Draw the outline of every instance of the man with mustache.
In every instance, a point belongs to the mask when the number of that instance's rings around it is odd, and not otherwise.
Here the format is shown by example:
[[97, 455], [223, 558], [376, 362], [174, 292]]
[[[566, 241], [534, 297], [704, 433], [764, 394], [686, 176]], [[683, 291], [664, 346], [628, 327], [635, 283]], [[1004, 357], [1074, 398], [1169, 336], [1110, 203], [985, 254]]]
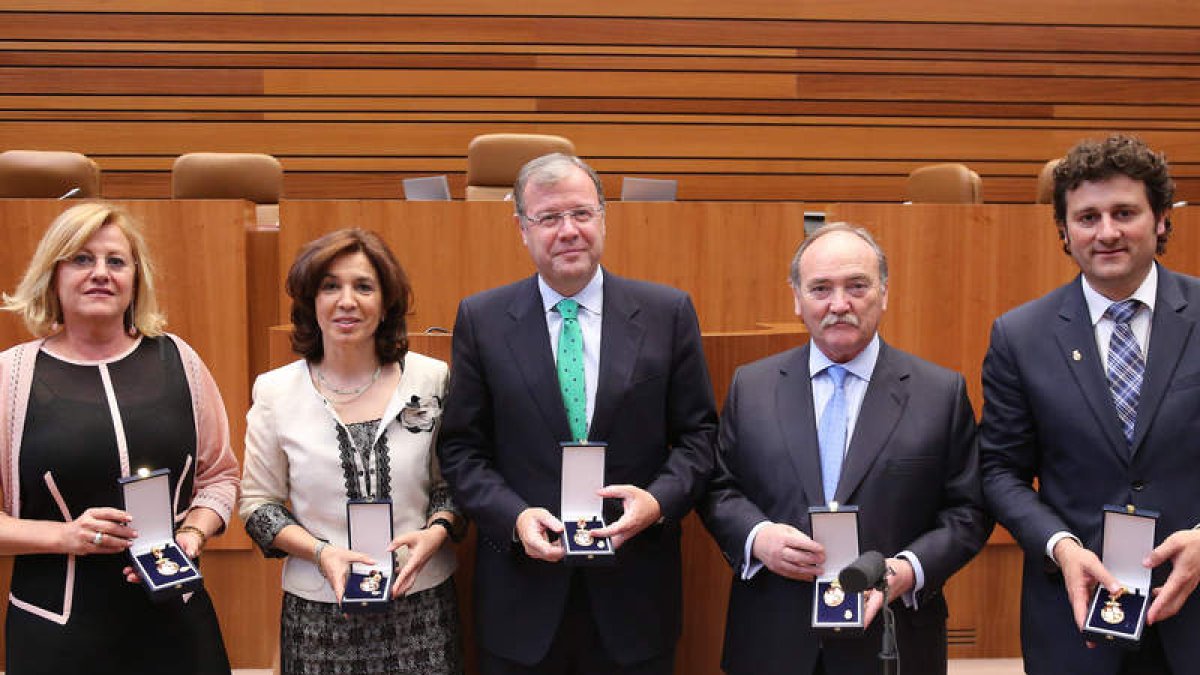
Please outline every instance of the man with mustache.
[[928, 674], [947, 672], [946, 601], [940, 590], [948, 578], [979, 552], [993, 525], [983, 510], [978, 470], [975, 419], [962, 376], [886, 345], [876, 332], [887, 305], [887, 261], [868, 231], [841, 222], [820, 227], [801, 244], [791, 263], [790, 280], [796, 311], [812, 335], [808, 344], [741, 367], [735, 374], [721, 418], [716, 474], [698, 511], [734, 570], [722, 666], [731, 675], [877, 674], [882, 621], [875, 620], [886, 599], [871, 591], [863, 615], [868, 627], [863, 635], [828, 639], [811, 628], [814, 580], [824, 572], [825, 548], [813, 539], [808, 508], [835, 502], [858, 506], [860, 548], [887, 554], [891, 606], [895, 611], [902, 672]]
[[[1170, 271], [1156, 261], [1171, 234], [1170, 212], [1175, 187], [1164, 157], [1131, 136], [1114, 135], [1101, 142], [1087, 140], [1075, 146], [1054, 171], [1054, 217], [1063, 247], [1081, 269], [1075, 279], [1044, 296], [1008, 312], [995, 321], [982, 373], [985, 402], [981, 427], [981, 459], [987, 505], [1025, 551], [1022, 599], [1022, 642], [1026, 671], [1032, 675], [1071, 672], [1105, 675], [1196, 673], [1200, 660], [1200, 599], [1194, 591], [1200, 578], [1200, 372], [1200, 280]], [[1102, 544], [1103, 510], [1108, 504], [1158, 512], [1152, 551], [1143, 561], [1135, 551], [1124, 575], [1150, 568], [1152, 588], [1140, 650], [1086, 644], [1080, 633], [1096, 585], [1117, 593], [1122, 581], [1098, 557]]]

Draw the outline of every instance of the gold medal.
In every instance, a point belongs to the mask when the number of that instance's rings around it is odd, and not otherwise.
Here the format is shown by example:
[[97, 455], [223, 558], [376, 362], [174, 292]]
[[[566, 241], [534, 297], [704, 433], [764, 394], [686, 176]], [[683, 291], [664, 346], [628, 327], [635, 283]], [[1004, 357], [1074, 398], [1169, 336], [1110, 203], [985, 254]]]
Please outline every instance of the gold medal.
[[576, 522], [577, 529], [573, 537], [574, 543], [581, 547], [591, 547], [596, 541], [588, 529], [588, 522], [586, 518], [581, 518]]
[[844, 615], [845, 620], [849, 621], [853, 619], [853, 611], [849, 609], [845, 610]]
[[165, 557], [163, 547], [152, 547], [151, 552], [155, 558], [155, 567], [159, 574], [163, 576], [172, 576], [176, 574], [180, 571], [180, 566], [175, 561]]
[[845, 599], [845, 593], [837, 580], [834, 580], [824, 592], [822, 598], [827, 607], [836, 607], [841, 605]]
[[1108, 624], [1115, 625], [1122, 623], [1125, 618], [1125, 614], [1119, 603], [1119, 599], [1124, 593], [1126, 589], [1122, 588], [1116, 593], [1112, 595], [1105, 603], [1100, 613], [1101, 618]]
[[373, 595], [378, 593], [380, 590], [382, 579], [381, 571], [375, 570], [358, 585], [362, 591]]

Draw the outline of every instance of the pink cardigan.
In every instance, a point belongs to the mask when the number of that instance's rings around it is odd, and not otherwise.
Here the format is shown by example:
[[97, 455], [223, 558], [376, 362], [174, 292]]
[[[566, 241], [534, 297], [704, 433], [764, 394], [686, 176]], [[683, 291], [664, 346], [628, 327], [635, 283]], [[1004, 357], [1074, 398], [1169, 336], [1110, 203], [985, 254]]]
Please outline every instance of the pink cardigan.
[[[177, 336], [168, 334], [178, 348], [191, 394], [196, 430], [196, 466], [187, 465], [183, 471], [194, 470], [193, 490], [188, 509], [181, 511], [178, 487], [174, 499], [175, 521], [182, 521], [190, 508], [202, 506], [212, 509], [227, 523], [236, 503], [240, 471], [230, 444], [228, 420], [222, 399], [210, 372], [193, 349]], [[35, 361], [44, 339], [19, 344], [0, 353], [0, 486], [3, 490], [3, 508], [14, 517], [20, 517], [19, 457]], [[61, 615], [12, 598], [15, 605], [57, 623], [66, 624], [70, 613], [70, 596], [73, 592], [73, 574], [69, 573], [65, 592], [69, 595]], [[56, 493], [55, 498], [63, 509], [65, 521], [80, 515], [66, 513], [64, 501]], [[129, 459], [127, 455], [120, 458], [123, 474], [129, 474]], [[74, 571], [74, 555], [68, 555], [68, 569]]]

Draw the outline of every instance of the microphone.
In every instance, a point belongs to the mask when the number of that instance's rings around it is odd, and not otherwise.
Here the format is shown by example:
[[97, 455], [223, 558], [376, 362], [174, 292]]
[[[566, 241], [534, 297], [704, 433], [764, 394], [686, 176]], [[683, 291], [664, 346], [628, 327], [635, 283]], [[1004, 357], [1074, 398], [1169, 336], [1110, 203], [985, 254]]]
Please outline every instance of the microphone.
[[82, 191], [80, 187], [73, 187], [61, 196], [56, 199], [60, 200], [64, 200], [70, 198], [74, 196]]
[[859, 556], [854, 562], [841, 570], [838, 577], [838, 581], [846, 593], [859, 593], [878, 586], [885, 576], [887, 571], [884, 556], [877, 551], [869, 551]]

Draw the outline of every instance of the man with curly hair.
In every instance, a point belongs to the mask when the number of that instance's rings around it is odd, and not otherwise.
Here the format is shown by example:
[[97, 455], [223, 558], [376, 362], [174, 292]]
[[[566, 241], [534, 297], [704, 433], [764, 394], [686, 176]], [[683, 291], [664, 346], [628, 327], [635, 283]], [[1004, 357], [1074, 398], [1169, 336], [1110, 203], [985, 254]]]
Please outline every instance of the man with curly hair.
[[[1054, 216], [1063, 246], [1082, 272], [1073, 281], [996, 319], [983, 369], [984, 407], [981, 428], [981, 457], [985, 496], [991, 510], [1025, 550], [1022, 602], [1022, 645], [1027, 673], [1194, 673], [1200, 660], [1200, 600], [1194, 594], [1200, 572], [1200, 420], [1200, 280], [1170, 271], [1156, 261], [1172, 232], [1169, 217], [1174, 188], [1164, 156], [1133, 137], [1118, 134], [1101, 141], [1084, 141], [1072, 149], [1054, 171]], [[1097, 584], [1116, 594], [1122, 585], [1100, 559], [1105, 505], [1128, 505], [1158, 513], [1153, 551], [1140, 564], [1152, 570], [1152, 590], [1140, 649], [1131, 651], [1087, 643], [1080, 635]]]

